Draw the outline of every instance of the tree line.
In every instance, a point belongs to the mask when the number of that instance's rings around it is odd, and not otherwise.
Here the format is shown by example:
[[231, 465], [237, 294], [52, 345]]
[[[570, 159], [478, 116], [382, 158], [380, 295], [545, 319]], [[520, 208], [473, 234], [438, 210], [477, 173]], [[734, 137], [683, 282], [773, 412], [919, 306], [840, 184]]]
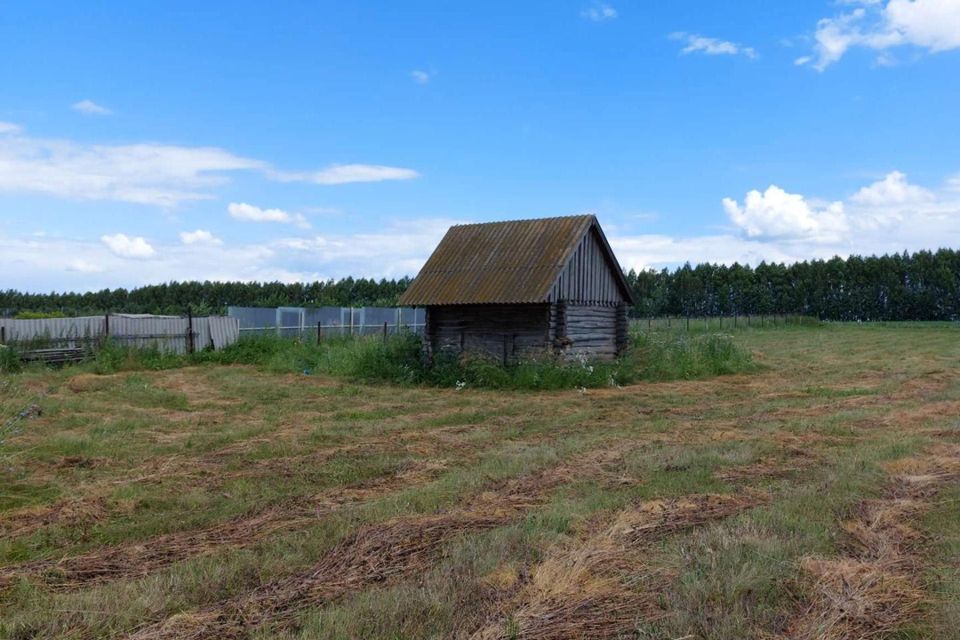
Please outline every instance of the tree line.
[[[960, 320], [960, 251], [942, 249], [935, 252], [926, 251], [878, 256], [805, 261], [792, 264], [761, 263], [755, 267], [744, 265], [687, 264], [675, 269], [629, 271], [625, 276], [638, 301], [631, 311], [634, 317], [799, 314], [830, 320]], [[189, 309], [196, 315], [225, 312], [227, 306], [393, 306], [412, 279], [347, 279], [307, 283], [177, 282], [127, 289], [105, 289], [97, 292], [33, 294], [12, 290], [0, 291], [0, 313], [8, 315], [25, 312], [71, 315], [98, 314], [108, 312], [183, 314]]]

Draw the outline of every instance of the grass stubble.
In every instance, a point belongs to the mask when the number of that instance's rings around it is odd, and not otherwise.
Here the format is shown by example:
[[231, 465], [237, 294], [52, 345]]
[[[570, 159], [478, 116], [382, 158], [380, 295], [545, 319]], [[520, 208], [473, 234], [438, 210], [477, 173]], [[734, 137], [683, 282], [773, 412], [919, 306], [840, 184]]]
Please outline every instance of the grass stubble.
[[43, 392], [43, 415], [30, 417], [0, 447], [5, 475], [0, 605], [0, 637], [213, 637], [738, 638], [949, 637], [957, 618], [950, 595], [960, 593], [956, 551], [956, 532], [935, 529], [957, 525], [942, 497], [954, 495], [957, 473], [958, 346], [951, 328], [914, 328], [910, 332], [841, 326], [818, 329], [750, 331], [738, 335], [764, 369], [749, 375], [595, 390], [545, 393], [434, 390], [361, 384], [319, 376], [294, 376], [278, 367], [209, 366], [89, 377], [84, 371], [31, 372], [5, 377], [0, 406], [11, 416], [19, 402]]

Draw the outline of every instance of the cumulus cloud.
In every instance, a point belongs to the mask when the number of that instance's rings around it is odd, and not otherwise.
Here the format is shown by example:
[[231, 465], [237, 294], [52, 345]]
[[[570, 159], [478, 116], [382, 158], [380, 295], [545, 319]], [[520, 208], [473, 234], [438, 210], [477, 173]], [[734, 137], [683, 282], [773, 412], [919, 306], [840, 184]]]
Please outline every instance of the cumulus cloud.
[[423, 85], [428, 83], [430, 81], [431, 77], [430, 73], [426, 71], [420, 70], [413, 70], [410, 74], [415, 83]]
[[152, 257], [156, 253], [153, 247], [142, 237], [130, 237], [122, 233], [118, 233], [113, 235], [103, 235], [100, 239], [112, 252], [118, 256], [125, 258], [137, 258], [139, 259]]
[[256, 222], [273, 222], [287, 224], [295, 224], [302, 228], [307, 228], [310, 226], [302, 214], [296, 213], [290, 213], [284, 210], [276, 208], [271, 208], [265, 209], [245, 203], [230, 203], [228, 206], [228, 211], [231, 217], [240, 220]]
[[190, 245], [194, 244], [207, 245], [218, 245], [222, 244], [222, 241], [210, 232], [205, 230], [197, 229], [198, 230], [180, 232], [179, 236], [183, 244]]
[[747, 193], [743, 205], [731, 198], [722, 199], [723, 207], [731, 221], [749, 237], [766, 238], [801, 237], [819, 240], [837, 239], [847, 228], [843, 202], [833, 202], [818, 206], [800, 195], [790, 193], [772, 184], [763, 192], [753, 190]]
[[108, 200], [166, 207], [173, 207], [187, 201], [211, 199], [213, 189], [228, 182], [232, 173], [239, 171], [259, 171], [269, 179], [287, 182], [310, 182], [322, 185], [336, 185], [354, 182], [378, 182], [388, 180], [407, 180], [420, 176], [415, 170], [381, 165], [352, 164], [334, 165], [314, 172], [290, 172], [277, 170], [264, 161], [242, 157], [218, 147], [195, 147], [149, 143], [117, 145], [86, 144], [63, 140], [37, 138], [22, 134], [22, 128], [10, 123], [0, 123], [0, 192], [40, 193], [61, 198], [81, 200]]
[[807, 196], [788, 192], [777, 186], [749, 192], [742, 203], [730, 198], [723, 199], [722, 205], [732, 225], [730, 232], [684, 237], [653, 234], [631, 235], [624, 228], [611, 231], [609, 239], [623, 267], [637, 269], [669, 267], [688, 262], [757, 264], [761, 261], [790, 263], [810, 259], [828, 259], [834, 256], [883, 254], [956, 246], [960, 240], [960, 196], [949, 180], [941, 189], [927, 189], [910, 183], [902, 172], [894, 171], [842, 200], [824, 202]]
[[111, 115], [113, 111], [88, 99], [85, 99], [70, 105], [73, 110], [85, 115], [97, 115], [102, 116], [107, 115]]
[[925, 188], [909, 183], [905, 174], [898, 171], [892, 171], [885, 178], [859, 190], [851, 197], [852, 201], [866, 205], [879, 206], [897, 205], [907, 203], [920, 203], [933, 201], [936, 197], [933, 192]]
[[790, 192], [773, 184], [764, 191], [754, 190], [747, 193], [742, 204], [733, 198], [723, 198], [722, 205], [737, 234], [712, 237], [715, 248], [697, 256], [698, 260], [733, 254], [747, 255], [750, 248], [754, 255], [778, 256], [786, 262], [837, 255], [885, 253], [953, 246], [960, 240], [960, 198], [948, 179], [941, 189], [934, 190], [911, 184], [903, 172], [893, 171], [882, 178], [859, 189], [846, 199], [826, 202]]
[[878, 64], [891, 64], [894, 59], [885, 50], [903, 46], [914, 46], [932, 53], [960, 48], [960, 3], [955, 0], [890, 0], [885, 3], [871, 1], [851, 2], [845, 3], [859, 5], [850, 12], [819, 20], [814, 34], [815, 42], [814, 54], [797, 58], [795, 62], [800, 65], [812, 63], [814, 68], [821, 71], [839, 60], [854, 46], [879, 51]]
[[685, 46], [681, 49], [681, 54], [701, 53], [707, 55], [741, 55], [752, 59], [757, 57], [756, 49], [750, 47], [746, 47], [737, 43], [685, 32], [676, 32], [669, 35], [671, 39], [683, 42]]
[[585, 9], [581, 12], [581, 16], [586, 19], [596, 22], [602, 22], [616, 19], [619, 15], [617, 10], [609, 4], [601, 2], [594, 2], [591, 6]]

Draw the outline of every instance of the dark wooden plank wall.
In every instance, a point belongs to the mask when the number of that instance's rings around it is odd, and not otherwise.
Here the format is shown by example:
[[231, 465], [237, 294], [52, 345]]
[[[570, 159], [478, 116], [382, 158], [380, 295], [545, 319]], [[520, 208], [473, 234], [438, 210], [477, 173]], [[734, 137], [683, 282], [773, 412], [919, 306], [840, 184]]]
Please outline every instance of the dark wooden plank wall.
[[565, 335], [569, 343], [565, 350], [567, 354], [611, 359], [619, 353], [617, 323], [617, 306], [601, 305], [583, 305], [567, 304], [564, 309], [565, 325]]
[[525, 305], [456, 305], [432, 307], [428, 308], [427, 333], [430, 350], [435, 353], [441, 349], [451, 349], [455, 351], [482, 351], [501, 359], [506, 352], [507, 360], [532, 352], [541, 352], [553, 344], [550, 328], [550, 306], [545, 304]]
[[584, 237], [573, 253], [567, 266], [560, 275], [548, 297], [548, 301], [590, 304], [606, 304], [615, 305], [625, 300], [619, 281], [613, 269], [618, 268], [610, 263], [596, 232], [592, 228]]

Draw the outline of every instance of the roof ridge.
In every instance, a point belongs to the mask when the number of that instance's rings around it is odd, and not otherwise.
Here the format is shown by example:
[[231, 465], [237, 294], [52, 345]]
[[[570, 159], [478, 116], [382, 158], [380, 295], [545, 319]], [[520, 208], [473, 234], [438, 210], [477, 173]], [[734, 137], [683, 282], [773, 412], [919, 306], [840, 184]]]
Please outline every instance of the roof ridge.
[[596, 214], [592, 213], [579, 214], [560, 216], [551, 216], [536, 218], [513, 219], [507, 220], [499, 220], [483, 222], [470, 222], [451, 225], [451, 228], [486, 225], [531, 222], [536, 222], [573, 219], [582, 218], [596, 218]]

